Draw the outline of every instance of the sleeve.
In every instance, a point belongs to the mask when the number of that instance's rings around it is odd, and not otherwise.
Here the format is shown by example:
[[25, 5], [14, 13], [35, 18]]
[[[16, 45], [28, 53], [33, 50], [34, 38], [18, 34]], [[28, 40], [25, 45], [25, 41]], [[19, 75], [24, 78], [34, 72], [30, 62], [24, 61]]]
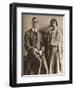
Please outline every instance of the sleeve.
[[45, 48], [44, 45], [44, 40], [42, 34], [41, 35], [41, 39], [40, 46], [41, 44], [41, 49], [44, 53]]
[[60, 34], [61, 33], [57, 32], [57, 40], [58, 52], [60, 52]]
[[30, 45], [30, 41], [29, 32], [25, 32], [24, 39], [24, 47], [28, 50], [32, 50], [34, 48]]
[[57, 44], [60, 45], [60, 34], [57, 30]]

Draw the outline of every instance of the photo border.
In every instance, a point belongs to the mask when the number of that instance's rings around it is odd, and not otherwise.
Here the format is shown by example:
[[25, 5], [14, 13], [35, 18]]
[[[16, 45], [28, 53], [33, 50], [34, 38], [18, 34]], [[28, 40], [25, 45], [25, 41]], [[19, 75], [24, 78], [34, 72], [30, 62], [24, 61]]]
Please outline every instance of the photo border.
[[[22, 40], [22, 45], [21, 46], [23, 47], [24, 46], [23, 43], [23, 31], [24, 33], [23, 28], [23, 15], [30, 15], [28, 16], [32, 15], [43, 16], [52, 16], [50, 15], [55, 16], [65, 16], [65, 14], [51, 14], [45, 13], [47, 14], [43, 13], [27, 13], [23, 12], [25, 13], [21, 13], [21, 16], [22, 20], [21, 18], [22, 28], [22, 34], [21, 32], [22, 36], [21, 40], [22, 38], [21, 42]], [[22, 56], [21, 54], [22, 58], [22, 63], [23, 66], [21, 67], [22, 70], [21, 70], [23, 73], [23, 67], [24, 65], [23, 64], [24, 64], [23, 59], [24, 59], [23, 56], [23, 48], [22, 47], [21, 51]], [[23, 76], [23, 74], [20, 75]]]

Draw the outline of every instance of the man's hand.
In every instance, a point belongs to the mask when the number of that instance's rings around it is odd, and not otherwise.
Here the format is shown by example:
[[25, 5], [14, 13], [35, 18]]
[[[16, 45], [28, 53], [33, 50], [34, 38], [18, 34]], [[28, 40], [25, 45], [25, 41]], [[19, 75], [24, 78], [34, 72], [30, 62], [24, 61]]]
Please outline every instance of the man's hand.
[[35, 48], [34, 47], [34, 52], [38, 53], [38, 50]]
[[40, 49], [39, 54], [42, 55], [43, 51], [41, 50]]
[[34, 49], [34, 53], [36, 53], [40, 55], [41, 56], [43, 52], [42, 50], [37, 50], [35, 47]]

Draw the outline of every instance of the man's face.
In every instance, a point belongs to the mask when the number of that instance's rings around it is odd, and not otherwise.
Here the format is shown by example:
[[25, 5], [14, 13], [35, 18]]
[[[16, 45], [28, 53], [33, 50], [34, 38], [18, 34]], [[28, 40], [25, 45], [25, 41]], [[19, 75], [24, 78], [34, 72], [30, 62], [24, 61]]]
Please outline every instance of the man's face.
[[34, 28], [38, 28], [38, 21], [36, 21], [35, 18], [32, 22], [32, 27]]

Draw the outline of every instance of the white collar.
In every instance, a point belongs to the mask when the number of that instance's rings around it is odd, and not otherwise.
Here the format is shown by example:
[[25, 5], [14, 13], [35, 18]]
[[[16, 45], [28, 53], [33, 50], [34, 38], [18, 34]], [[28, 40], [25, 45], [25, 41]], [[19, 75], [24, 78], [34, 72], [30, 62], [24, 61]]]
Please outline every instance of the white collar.
[[33, 27], [32, 30], [33, 32], [37, 32], [37, 28], [34, 29]]

